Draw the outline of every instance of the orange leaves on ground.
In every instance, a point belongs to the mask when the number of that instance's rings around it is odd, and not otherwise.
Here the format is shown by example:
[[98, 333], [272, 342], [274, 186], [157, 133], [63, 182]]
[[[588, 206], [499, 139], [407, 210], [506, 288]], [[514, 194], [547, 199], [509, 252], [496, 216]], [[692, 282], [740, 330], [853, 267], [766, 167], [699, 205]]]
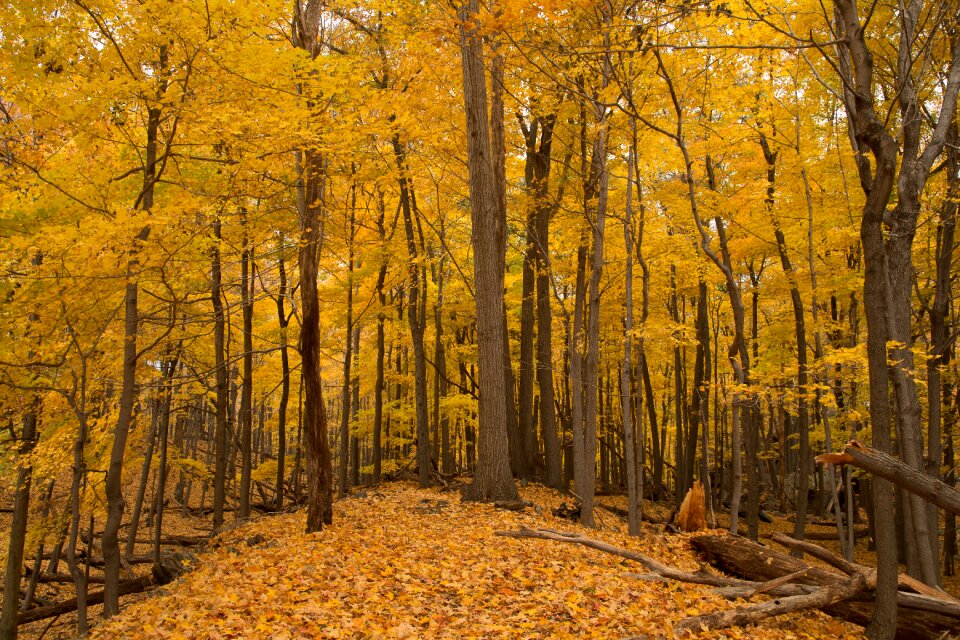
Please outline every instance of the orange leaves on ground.
[[[487, 504], [461, 503], [456, 495], [414, 489], [407, 485], [392, 485], [364, 491], [336, 504], [335, 525], [317, 534], [303, 534], [303, 514], [266, 517], [221, 535], [201, 558], [195, 570], [157, 595], [127, 607], [120, 616], [97, 627], [90, 637], [99, 640], [181, 638], [396, 638], [619, 638], [645, 634], [662, 635], [683, 617], [732, 606], [702, 587], [641, 581], [628, 575], [640, 569], [610, 555], [544, 541], [517, 540], [494, 536], [495, 531], [526, 526], [582, 530], [577, 526], [548, 515], [562, 501], [558, 493], [539, 487], [524, 488], [522, 496], [540, 506], [543, 515], [497, 510]], [[661, 537], [650, 528], [643, 539], [628, 539], [618, 521], [606, 518], [607, 530], [583, 532], [621, 546], [634, 547], [667, 563], [695, 569], [696, 565], [681, 536]], [[754, 638], [859, 637], [855, 629], [816, 613], [770, 621], [748, 634]]]

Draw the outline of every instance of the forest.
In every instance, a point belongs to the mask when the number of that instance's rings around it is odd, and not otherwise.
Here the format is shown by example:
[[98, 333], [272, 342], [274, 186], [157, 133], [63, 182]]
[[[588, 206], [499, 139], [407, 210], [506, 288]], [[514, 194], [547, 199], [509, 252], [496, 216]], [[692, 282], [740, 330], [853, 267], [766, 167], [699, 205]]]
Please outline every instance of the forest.
[[0, 527], [6, 537], [0, 638], [612, 638], [692, 636], [946, 638], [960, 633], [958, 558], [960, 383], [956, 221], [960, 192], [960, 1], [946, 0], [10, 0], [0, 4]]

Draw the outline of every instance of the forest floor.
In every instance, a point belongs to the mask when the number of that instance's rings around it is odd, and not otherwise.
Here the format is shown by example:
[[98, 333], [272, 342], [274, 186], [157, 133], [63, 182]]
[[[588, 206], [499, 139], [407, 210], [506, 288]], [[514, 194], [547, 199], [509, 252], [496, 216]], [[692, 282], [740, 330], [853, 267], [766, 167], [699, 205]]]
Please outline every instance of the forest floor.
[[[630, 575], [645, 570], [630, 562], [583, 547], [539, 540], [520, 540], [495, 536], [497, 531], [544, 527], [577, 532], [638, 551], [677, 567], [695, 571], [698, 564], [683, 535], [664, 535], [661, 526], [644, 525], [642, 538], [628, 538], [623, 521], [607, 511], [598, 511], [599, 530], [589, 530], [550, 513], [565, 500], [560, 493], [537, 486], [522, 487], [521, 496], [535, 504], [522, 512], [504, 511], [487, 504], [461, 503], [458, 493], [416, 489], [412, 484], [396, 483], [363, 490], [335, 504], [334, 525], [316, 534], [304, 534], [304, 513], [263, 516], [219, 535], [197, 553], [196, 567], [176, 582], [148, 594], [124, 598], [120, 616], [95, 625], [89, 637], [97, 640], [213, 638], [391, 638], [620, 638], [665, 635], [682, 618], [735, 606], [702, 587], [688, 584], [644, 582]], [[701, 634], [705, 638], [861, 638], [861, 629], [816, 611], [771, 619], [755, 627]], [[73, 616], [64, 616], [48, 629], [46, 621], [23, 627], [23, 638], [72, 638]], [[177, 533], [189, 533], [184, 521]], [[90, 611], [94, 621], [98, 607]]]

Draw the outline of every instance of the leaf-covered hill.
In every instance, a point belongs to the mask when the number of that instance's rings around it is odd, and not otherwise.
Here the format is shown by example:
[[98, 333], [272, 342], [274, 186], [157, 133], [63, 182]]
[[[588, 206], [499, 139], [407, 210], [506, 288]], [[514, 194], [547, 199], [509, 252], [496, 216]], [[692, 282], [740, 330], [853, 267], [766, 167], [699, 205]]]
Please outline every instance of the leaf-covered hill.
[[[495, 536], [497, 530], [544, 526], [583, 532], [621, 546], [638, 549], [664, 562], [694, 570], [697, 565], [682, 536], [662, 536], [649, 527], [641, 539], [629, 539], [614, 516], [605, 517], [602, 530], [588, 530], [550, 515], [562, 498], [556, 493], [537, 486], [522, 489], [523, 497], [537, 505], [521, 513], [495, 509], [492, 505], [460, 502], [458, 494], [416, 489], [400, 484], [377, 487], [336, 503], [335, 525], [315, 534], [305, 534], [303, 513], [261, 518], [219, 536], [200, 556], [195, 570], [157, 594], [124, 608], [121, 615], [96, 627], [91, 635], [95, 640], [172, 638], [615, 638], [663, 634], [685, 616], [733, 606], [700, 586], [644, 582], [629, 575], [642, 569], [612, 556], [576, 546]], [[816, 612], [770, 620], [757, 628], [724, 630], [703, 637], [799, 638], [860, 637], [859, 629]]]

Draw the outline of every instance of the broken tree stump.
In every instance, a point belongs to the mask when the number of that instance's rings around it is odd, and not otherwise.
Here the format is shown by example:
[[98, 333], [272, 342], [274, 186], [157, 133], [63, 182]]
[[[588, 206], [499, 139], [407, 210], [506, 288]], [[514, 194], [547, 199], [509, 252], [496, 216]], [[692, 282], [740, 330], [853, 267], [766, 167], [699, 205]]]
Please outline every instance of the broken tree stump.
[[675, 521], [676, 526], [683, 532], [690, 532], [699, 531], [707, 528], [705, 508], [705, 498], [703, 486], [699, 481], [696, 481], [693, 486], [687, 493], [681, 505]]

